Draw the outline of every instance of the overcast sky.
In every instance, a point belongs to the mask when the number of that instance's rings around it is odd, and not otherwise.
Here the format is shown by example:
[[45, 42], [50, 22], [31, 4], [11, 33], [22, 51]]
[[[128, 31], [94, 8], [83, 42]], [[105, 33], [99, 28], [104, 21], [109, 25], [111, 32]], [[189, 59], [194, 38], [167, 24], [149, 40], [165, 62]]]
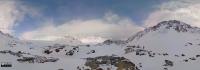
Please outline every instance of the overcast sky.
[[46, 40], [55, 39], [59, 38], [63, 36], [69, 36], [82, 37], [97, 36], [106, 38], [117, 39], [122, 39], [131, 36], [137, 32], [142, 30], [147, 27], [155, 25], [161, 21], [166, 20], [174, 20], [174, 19], [182, 21], [192, 25], [200, 27], [200, 0], [0, 0], [0, 30], [5, 33], [8, 33], [12, 35], [21, 39], [36, 40]]

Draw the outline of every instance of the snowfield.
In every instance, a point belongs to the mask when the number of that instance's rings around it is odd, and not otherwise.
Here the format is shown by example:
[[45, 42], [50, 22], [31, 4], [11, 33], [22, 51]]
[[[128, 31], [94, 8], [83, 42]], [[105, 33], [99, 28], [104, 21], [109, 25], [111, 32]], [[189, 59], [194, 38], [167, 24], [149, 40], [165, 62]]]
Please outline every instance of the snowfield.
[[179, 21], [175, 20], [168, 21], [164, 21], [153, 27], [148, 28], [143, 31], [139, 32], [128, 39], [124, 41], [118, 41], [106, 40], [105, 42], [97, 44], [86, 44], [82, 43], [77, 39], [68, 36], [62, 39], [54, 41], [26, 41], [20, 40], [5, 34], [1, 32], [0, 35], [0, 59], [1, 65], [5, 64], [13, 66], [11, 67], [0, 67], [0, 70], [199, 70], [200, 68], [198, 65], [200, 65], [200, 28], [194, 27]]

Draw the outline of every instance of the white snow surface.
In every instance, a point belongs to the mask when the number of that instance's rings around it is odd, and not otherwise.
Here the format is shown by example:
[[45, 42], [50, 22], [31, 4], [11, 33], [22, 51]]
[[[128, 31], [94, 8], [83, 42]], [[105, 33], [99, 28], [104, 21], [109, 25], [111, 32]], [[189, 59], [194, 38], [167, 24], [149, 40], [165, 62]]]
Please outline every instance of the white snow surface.
[[[32, 55], [23, 55], [25, 56], [40, 55], [38, 56], [53, 57], [58, 58], [60, 59], [56, 62], [36, 63], [21, 63], [17, 61], [18, 57], [8, 54], [1, 54], [0, 52], [0, 62], [11, 62], [13, 66], [11, 67], [0, 67], [0, 70], [56, 70], [60, 69], [69, 70], [77, 70], [77, 66], [83, 66], [86, 61], [84, 58], [91, 57], [103, 56], [108, 55], [115, 55], [126, 58], [133, 62], [140, 70], [164, 70], [165, 67], [169, 70], [198, 70], [200, 69], [199, 64], [200, 66], [200, 58], [195, 56], [200, 54], [200, 33], [196, 31], [192, 32], [179, 32], [172, 28], [166, 29], [166, 26], [160, 26], [157, 30], [144, 33], [144, 35], [138, 38], [132, 40], [125, 44], [120, 45], [118, 44], [112, 44], [108, 45], [102, 44], [95, 45], [93, 44], [88, 47], [87, 44], [84, 44], [77, 41], [66, 41], [61, 40], [57, 41], [24, 41], [13, 38], [12, 38], [1, 33], [0, 36], [0, 51], [6, 50], [10, 50], [14, 52], [21, 51], [32, 54]], [[140, 56], [136, 55], [135, 52], [131, 52], [126, 54], [125, 53], [124, 49], [128, 48], [125, 46], [131, 46], [135, 45], [144, 46], [145, 49], [156, 53], [167, 53], [170, 55], [166, 56], [161, 56], [156, 54], [155, 57], [149, 57], [148, 55]], [[48, 48], [48, 46], [51, 46], [56, 44], [65, 45], [65, 47], [59, 52], [55, 52], [55, 51], [50, 54], [45, 54], [43, 53], [44, 49], [56, 50], [55, 49], [57, 48]], [[69, 51], [69, 50], [74, 48], [74, 46], [78, 46], [79, 47], [78, 52], [75, 52], [73, 56], [67, 56], [65, 50]], [[162, 66], [164, 65], [164, 60], [168, 60], [172, 61], [174, 65], [171, 67]], [[99, 67], [101, 67], [105, 69], [110, 66], [103, 65]], [[95, 53], [91, 53], [91, 50], [95, 50]], [[193, 56], [196, 60], [190, 60]], [[185, 59], [188, 59], [188, 62], [184, 62]], [[116, 70], [115, 66], [114, 68], [113, 66], [112, 70]], [[185, 54], [185, 56], [180, 56], [181, 54]], [[140, 62], [142, 66], [143, 67], [139, 67]], [[195, 30], [194, 28], [190, 30]], [[174, 55], [179, 55], [178, 57]]]

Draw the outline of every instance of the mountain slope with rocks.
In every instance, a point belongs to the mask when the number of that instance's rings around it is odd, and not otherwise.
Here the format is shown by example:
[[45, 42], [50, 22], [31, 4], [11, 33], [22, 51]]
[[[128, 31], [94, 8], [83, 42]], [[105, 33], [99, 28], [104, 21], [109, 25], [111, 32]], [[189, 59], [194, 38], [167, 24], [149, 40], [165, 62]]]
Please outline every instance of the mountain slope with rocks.
[[[200, 51], [199, 53], [200, 47], [200, 28], [194, 27], [191, 26], [183, 22], [175, 20], [168, 20], [170, 21], [165, 21], [161, 22], [155, 26], [148, 28], [143, 31], [139, 32], [135, 35], [126, 40], [127, 44], [127, 48], [125, 49], [127, 58], [131, 59], [139, 64], [140, 62], [143, 66], [139, 69], [146, 70], [187, 70], [191, 69], [193, 70], [197, 70], [200, 68], [196, 65], [200, 64], [198, 62], [200, 61], [199, 57]], [[173, 62], [173, 65], [169, 66], [168, 66], [164, 64], [166, 60]], [[140, 57], [135, 57], [138, 56]]]
[[3, 33], [0, 33], [0, 40], [1, 38], [0, 47], [0, 59], [1, 65], [0, 70], [192, 70], [199, 70], [200, 58], [200, 28], [191, 26], [183, 22], [176, 20], [165, 21], [161, 22], [154, 26], [141, 31], [124, 41], [120, 40], [116, 41], [112, 40], [106, 40], [102, 43], [94, 44], [83, 44], [79, 40], [72, 37], [65, 37], [61, 39], [54, 41], [24, 41], [17, 39], [13, 38], [13, 37]]

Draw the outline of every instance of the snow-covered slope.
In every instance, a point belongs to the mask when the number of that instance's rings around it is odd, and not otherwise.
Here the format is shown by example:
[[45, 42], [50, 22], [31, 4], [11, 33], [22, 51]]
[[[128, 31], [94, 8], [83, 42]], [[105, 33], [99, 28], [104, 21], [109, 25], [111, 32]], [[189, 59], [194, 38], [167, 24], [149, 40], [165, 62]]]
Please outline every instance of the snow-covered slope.
[[[200, 28], [194, 27], [191, 26], [183, 22], [182, 22], [175, 20], [171, 20], [169, 21], [165, 21], [161, 22], [155, 26], [148, 28], [143, 31], [139, 32], [135, 35], [131, 37], [126, 41], [128, 46], [126, 50], [127, 50], [128, 53], [126, 54], [127, 58], [128, 58], [135, 62], [140, 63], [144, 66], [143, 67], [139, 69], [146, 70], [160, 70], [164, 69], [173, 70], [191, 70], [189, 69], [195, 70], [199, 70], [200, 67], [198, 67], [200, 59], [199, 57], [200, 51]], [[173, 62], [175, 64], [172, 66], [165, 66], [164, 63], [165, 60], [169, 60]], [[140, 46], [136, 48], [133, 47], [136, 46]], [[140, 54], [135, 54], [138, 53]], [[128, 49], [129, 47], [129, 51]]]
[[[183, 48], [190, 48], [187, 46], [191, 46], [190, 49], [193, 46], [198, 46], [199, 43], [200, 45], [199, 39], [200, 41], [200, 29], [196, 27], [192, 27], [189, 25], [179, 21], [173, 20], [169, 21], [165, 21], [161, 22], [157, 25], [153, 27], [146, 29], [145, 30], [140, 32], [134, 36], [128, 39], [129, 44], [145, 46], [145, 48], [157, 51], [168, 52], [175, 53], [181, 51], [183, 51]], [[191, 43], [192, 43], [192, 45], [188, 44]], [[166, 48], [165, 49], [165, 50], [162, 49]], [[173, 49], [175, 50], [172, 50]]]
[[96, 36], [87, 36], [89, 37], [84, 37], [79, 39], [82, 43], [91, 44], [96, 44], [104, 42], [104, 41], [108, 39]]
[[[0, 67], [0, 70], [77, 70], [81, 69], [82, 70], [87, 69], [91, 69], [87, 66], [85, 66], [86, 62], [88, 58], [93, 58], [101, 56], [102, 57], [106, 56], [114, 58], [119, 58], [115, 56], [119, 56], [121, 58], [120, 56], [123, 55], [124, 52], [123, 47], [116, 45], [117, 44], [104, 45], [84, 44], [80, 43], [80, 41], [71, 37], [65, 37], [65, 38], [54, 41], [25, 41], [19, 40], [9, 37], [5, 36], [2, 32], [2, 36], [0, 33], [1, 40], [2, 39], [0, 51], [0, 57], [4, 57], [2, 58], [0, 58], [1, 65], [4, 64], [12, 64], [12, 67]], [[109, 66], [102, 64], [101, 63], [99, 67], [101, 67], [105, 69], [108, 67], [110, 68], [110, 66], [116, 69], [116, 67], [111, 65]], [[13, 41], [15, 42], [11, 44], [13, 45], [9, 45], [10, 41], [11, 42]]]
[[9, 44], [10, 43], [15, 41], [15, 39], [9, 35], [7, 34], [3, 34], [5, 33], [0, 32], [0, 45], [2, 49], [4, 46]]
[[76, 45], [77, 44], [81, 44], [81, 41], [76, 38], [75, 38], [71, 36], [65, 36], [62, 38], [54, 41], [54, 42], [66, 44], [72, 44], [70, 45], [75, 44]]
[[72, 37], [67, 36], [61, 39], [53, 41], [24, 41], [13, 38], [13, 37], [3, 33], [0, 33], [0, 62], [6, 62], [13, 65], [12, 67], [0, 67], [0, 70], [85, 70], [89, 69], [98, 70], [104, 69], [103, 70], [144, 70], [199, 70], [200, 68], [198, 65], [200, 65], [200, 28], [194, 27], [182, 22], [175, 20], [171, 20], [167, 21], [164, 21], [154, 26], [139, 32], [135, 35], [129, 38], [125, 41], [119, 40], [120, 41], [107, 40], [100, 44], [83, 44], [79, 40]]

